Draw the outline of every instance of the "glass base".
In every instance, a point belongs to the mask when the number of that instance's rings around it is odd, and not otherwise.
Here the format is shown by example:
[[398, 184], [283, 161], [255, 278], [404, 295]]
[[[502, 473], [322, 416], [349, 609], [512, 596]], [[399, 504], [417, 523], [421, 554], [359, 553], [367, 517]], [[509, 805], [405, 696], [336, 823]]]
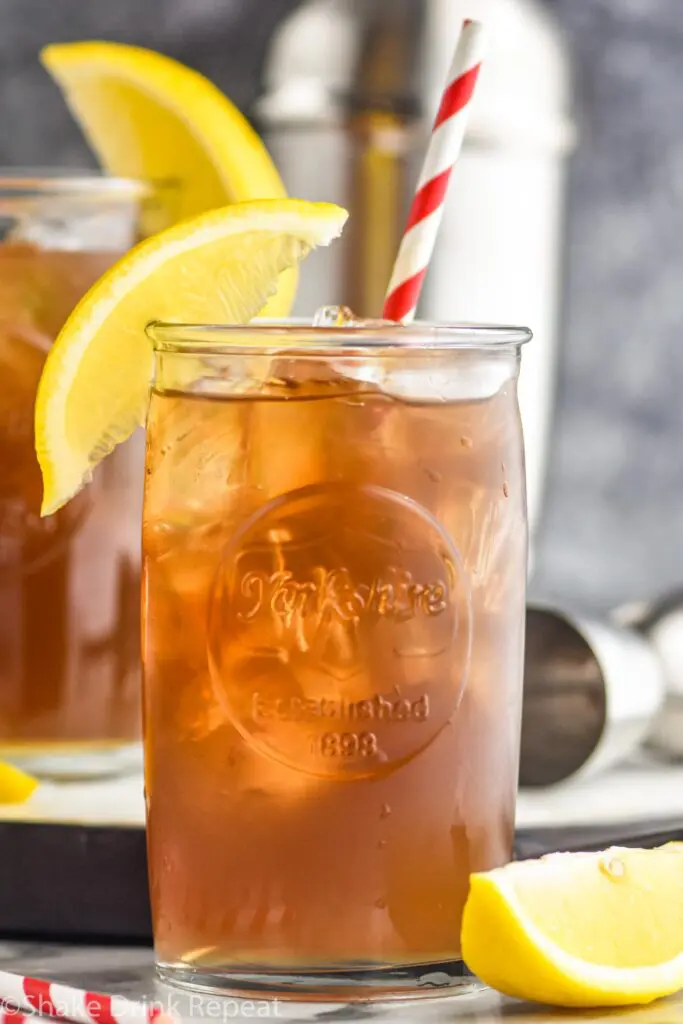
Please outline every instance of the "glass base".
[[39, 778], [65, 782], [105, 778], [141, 772], [143, 765], [142, 743], [99, 742], [28, 743], [22, 744], [0, 742], [0, 760], [4, 760]]
[[270, 971], [240, 967], [199, 967], [184, 963], [157, 963], [157, 975], [162, 982], [194, 992], [254, 1000], [273, 999], [306, 1002], [340, 1002], [406, 1000], [473, 994], [480, 992], [483, 987], [460, 960], [437, 963], [389, 967], [340, 970], [300, 969], [288, 971]]

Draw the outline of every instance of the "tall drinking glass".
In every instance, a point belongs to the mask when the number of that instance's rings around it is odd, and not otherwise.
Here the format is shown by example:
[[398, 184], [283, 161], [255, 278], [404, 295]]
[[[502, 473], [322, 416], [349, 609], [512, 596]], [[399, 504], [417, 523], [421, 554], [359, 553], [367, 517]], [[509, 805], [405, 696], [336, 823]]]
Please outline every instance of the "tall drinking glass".
[[94, 484], [53, 517], [40, 519], [42, 483], [34, 448], [33, 425], [34, 398], [46, 355], [60, 328], [84, 293], [136, 239], [138, 216], [149, 190], [141, 183], [64, 172], [0, 172], [0, 753], [39, 773], [88, 775], [115, 770], [131, 756], [131, 742], [139, 738], [139, 608], [135, 590], [139, 585], [139, 519], [141, 504], [141, 445], [137, 440], [117, 451], [96, 473]]
[[511, 856], [519, 747], [527, 542], [523, 454], [516, 385], [524, 329], [417, 325], [320, 328], [267, 324], [244, 328], [157, 325], [149, 329], [156, 348], [156, 373], [148, 421], [143, 553], [144, 713], [149, 856], [156, 956], [161, 976], [178, 983], [307, 997], [407, 996], [461, 983], [460, 926], [470, 873], [503, 865]]

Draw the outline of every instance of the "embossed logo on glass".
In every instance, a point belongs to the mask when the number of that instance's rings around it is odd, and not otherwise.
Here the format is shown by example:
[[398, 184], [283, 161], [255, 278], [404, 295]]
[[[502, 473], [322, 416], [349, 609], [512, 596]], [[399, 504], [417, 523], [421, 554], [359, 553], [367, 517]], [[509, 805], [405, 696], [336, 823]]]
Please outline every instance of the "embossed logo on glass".
[[447, 725], [459, 702], [469, 660], [471, 629], [469, 592], [457, 550], [431, 513], [397, 493], [379, 488], [317, 485], [286, 494], [260, 509], [234, 536], [217, 574], [210, 607], [209, 651], [216, 694], [239, 731], [260, 752], [294, 768], [329, 777], [350, 778], [382, 773], [410, 759], [431, 743]]

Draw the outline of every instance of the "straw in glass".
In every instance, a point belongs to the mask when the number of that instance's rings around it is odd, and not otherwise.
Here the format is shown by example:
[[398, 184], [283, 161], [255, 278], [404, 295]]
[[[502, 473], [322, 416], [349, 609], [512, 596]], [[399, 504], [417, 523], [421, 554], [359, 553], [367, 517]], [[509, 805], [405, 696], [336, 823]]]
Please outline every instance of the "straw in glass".
[[405, 229], [394, 266], [383, 309], [384, 319], [409, 323], [414, 318], [424, 280], [440, 226], [446, 194], [454, 166], [461, 151], [472, 98], [479, 74], [484, 48], [483, 30], [480, 23], [469, 19], [464, 22], [437, 115]]

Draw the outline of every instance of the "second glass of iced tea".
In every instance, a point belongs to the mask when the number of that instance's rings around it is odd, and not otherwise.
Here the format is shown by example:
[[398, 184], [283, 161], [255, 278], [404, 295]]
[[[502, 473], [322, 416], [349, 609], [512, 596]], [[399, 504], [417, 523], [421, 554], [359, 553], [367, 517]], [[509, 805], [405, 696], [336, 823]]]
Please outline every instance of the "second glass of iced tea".
[[161, 976], [179, 983], [307, 998], [409, 996], [463, 984], [459, 930], [471, 872], [499, 867], [511, 857], [519, 747], [527, 544], [523, 455], [516, 386], [523, 329], [376, 325], [330, 329], [267, 325], [244, 328], [155, 326], [156, 372], [148, 423], [143, 555], [144, 714], [149, 856], [156, 956]]
[[35, 394], [47, 353], [64, 322], [90, 286], [136, 240], [139, 215], [150, 190], [144, 183], [63, 172], [17, 171], [0, 175], [0, 754], [44, 775], [91, 775], [114, 772], [140, 758], [133, 742], [140, 739], [139, 690], [139, 530], [142, 448], [138, 438], [119, 449], [96, 473], [93, 484], [53, 517], [40, 518], [42, 483], [34, 445], [33, 416]]

